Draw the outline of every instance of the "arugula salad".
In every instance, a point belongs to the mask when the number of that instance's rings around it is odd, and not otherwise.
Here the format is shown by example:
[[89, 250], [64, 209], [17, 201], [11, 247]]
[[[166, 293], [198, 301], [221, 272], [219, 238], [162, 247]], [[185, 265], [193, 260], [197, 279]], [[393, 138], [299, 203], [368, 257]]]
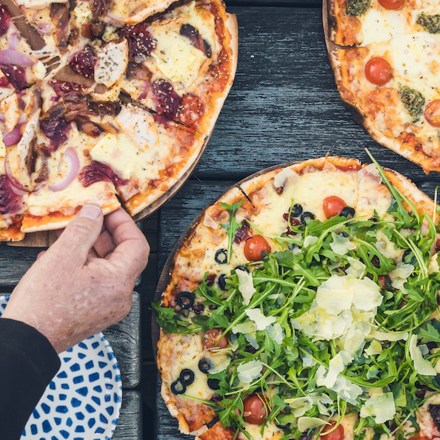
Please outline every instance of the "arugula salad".
[[[178, 334], [203, 334], [205, 347], [226, 354], [222, 367], [213, 369], [208, 358], [199, 364], [199, 369], [207, 375], [209, 387], [216, 392], [211, 400], [202, 402], [213, 409], [223, 426], [231, 428], [237, 437], [253, 438], [246, 428], [250, 424], [259, 425], [262, 433], [270, 423], [282, 431], [282, 440], [314, 438], [342, 439], [341, 423], [348, 414], [355, 414], [354, 439], [385, 438], [406, 439], [416, 437], [420, 431], [417, 413], [429, 397], [440, 391], [440, 316], [438, 312], [438, 292], [440, 288], [439, 259], [440, 242], [435, 219], [419, 213], [411, 201], [391, 185], [381, 167], [376, 163], [380, 176], [393, 197], [386, 215], [359, 219], [353, 209], [347, 209], [325, 221], [306, 215], [293, 199], [287, 216], [288, 230], [278, 237], [270, 237], [282, 250], [262, 252], [262, 258], [237, 267], [213, 284], [208, 273], [198, 288], [178, 299], [179, 310], [154, 304], [158, 322], [164, 332]], [[247, 227], [264, 237], [253, 223], [240, 222], [234, 217], [239, 205], [226, 205], [231, 220], [224, 226], [230, 235], [226, 258], [229, 262], [235, 235]], [[194, 378], [190, 370], [181, 372], [171, 390], [182, 398], [198, 400], [185, 390]], [[434, 420], [440, 421], [440, 405], [430, 405], [429, 410]]]

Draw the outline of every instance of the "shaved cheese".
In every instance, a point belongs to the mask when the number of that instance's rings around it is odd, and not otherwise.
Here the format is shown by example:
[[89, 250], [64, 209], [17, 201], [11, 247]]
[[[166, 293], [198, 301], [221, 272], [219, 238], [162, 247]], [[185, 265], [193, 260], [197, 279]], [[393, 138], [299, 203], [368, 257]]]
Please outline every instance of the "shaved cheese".
[[438, 262], [438, 258], [440, 254], [440, 253], [436, 253], [431, 257], [429, 262], [428, 269], [429, 274], [432, 274], [437, 273], [440, 271], [440, 267]]
[[382, 341], [388, 341], [392, 342], [402, 340], [407, 340], [408, 336], [408, 332], [390, 332], [373, 330], [369, 336], [377, 340]]
[[376, 394], [370, 397], [365, 403], [362, 407], [360, 413], [360, 417], [364, 418], [369, 417], [374, 417], [377, 424], [380, 424], [392, 419], [396, 413], [396, 409], [393, 394], [391, 393]]
[[241, 364], [237, 367], [238, 377], [242, 383], [249, 384], [261, 376], [261, 372], [263, 367], [261, 360], [253, 360], [246, 363]]
[[241, 333], [243, 334], [254, 333], [256, 332], [257, 328], [254, 322], [250, 321], [246, 321], [246, 322], [238, 324], [237, 324], [231, 328], [233, 329], [231, 329], [234, 334]]
[[339, 375], [334, 385], [331, 389], [337, 393], [341, 399], [350, 403], [354, 405], [357, 404], [357, 399], [363, 392], [361, 387], [351, 382], [347, 379]]
[[262, 313], [260, 309], [256, 308], [254, 309], [249, 309], [245, 310], [246, 315], [253, 321], [256, 325], [257, 330], [264, 330], [270, 325], [276, 322], [276, 318], [274, 317], [267, 317]]
[[351, 257], [347, 257], [347, 260], [350, 265], [348, 269], [346, 270], [346, 274], [351, 276], [355, 278], [361, 279], [365, 275], [366, 265], [360, 261]]
[[398, 263], [395, 270], [391, 271], [389, 275], [392, 282], [392, 286], [397, 289], [402, 289], [407, 278], [411, 275], [414, 270], [414, 266], [410, 264], [402, 263]]
[[382, 346], [379, 341], [375, 340], [374, 340], [370, 343], [369, 347], [363, 352], [368, 356], [377, 355], [381, 353], [382, 353], [383, 349]]
[[333, 251], [334, 252], [339, 255], [345, 255], [351, 250], [357, 249], [355, 244], [351, 242], [349, 238], [339, 234], [332, 233], [333, 240], [330, 244], [330, 246]]
[[128, 43], [125, 39], [120, 42], [111, 42], [103, 46], [98, 53], [98, 57], [95, 69], [94, 79], [98, 83], [103, 84], [107, 87], [111, 87], [113, 85], [122, 77], [126, 70], [128, 63]]
[[321, 419], [312, 417], [300, 417], [298, 420], [298, 429], [302, 432], [328, 424], [327, 422]]
[[342, 351], [335, 356], [330, 360], [328, 369], [326, 369], [322, 366], [319, 367], [317, 374], [317, 378], [316, 382], [318, 386], [324, 386], [330, 389], [335, 385], [337, 379], [339, 374], [344, 371], [346, 365], [352, 362], [353, 358], [349, 353]]
[[437, 374], [436, 370], [428, 360], [424, 359], [420, 348], [417, 344], [417, 335], [412, 335], [409, 342], [409, 346], [410, 356], [413, 361], [415, 370], [421, 375], [428, 376], [436, 376]]
[[317, 242], [318, 241], [318, 237], [310, 235], [305, 238], [303, 246], [305, 248], [307, 248], [311, 246]]
[[399, 248], [385, 235], [383, 231], [379, 230], [376, 235], [376, 246], [382, 255], [388, 258], [395, 260], [399, 259], [403, 255], [404, 250]]
[[299, 175], [295, 172], [289, 167], [285, 168], [275, 176], [274, 181], [274, 187], [278, 189], [280, 188], [284, 188], [289, 181], [294, 181], [298, 176]]
[[270, 338], [276, 342], [277, 344], [281, 344], [282, 343], [284, 338], [283, 331], [283, 330], [280, 324], [276, 323], [273, 325], [269, 325], [266, 329], [267, 332]]
[[250, 301], [256, 290], [253, 285], [253, 279], [251, 274], [246, 271], [240, 269], [236, 269], [236, 273], [238, 277], [239, 281], [239, 290], [243, 298], [243, 305], [249, 305]]
[[231, 361], [231, 358], [227, 357], [222, 358], [219, 363], [217, 361], [213, 367], [209, 369], [209, 374], [216, 374], [221, 372], [225, 370], [229, 365]]

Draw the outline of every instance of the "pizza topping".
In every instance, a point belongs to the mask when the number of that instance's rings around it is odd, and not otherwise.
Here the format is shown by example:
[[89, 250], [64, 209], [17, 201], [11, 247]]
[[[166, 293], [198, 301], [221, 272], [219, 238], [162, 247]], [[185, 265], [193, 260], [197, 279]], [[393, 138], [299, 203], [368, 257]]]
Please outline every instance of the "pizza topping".
[[414, 368], [417, 372], [419, 374], [423, 376], [436, 376], [437, 374], [436, 370], [428, 360], [424, 359], [421, 348], [420, 346], [417, 346], [417, 342], [418, 338], [417, 335], [412, 335], [409, 341], [409, 349], [411, 358], [414, 363]]
[[67, 134], [70, 127], [70, 123], [66, 119], [64, 113], [64, 108], [61, 106], [57, 106], [50, 109], [49, 112], [40, 119], [40, 128], [47, 138], [51, 139], [51, 145], [55, 150], [62, 144], [67, 140]]
[[177, 115], [181, 101], [180, 97], [175, 91], [171, 83], [162, 79], [160, 79], [153, 82], [152, 88], [157, 104], [156, 110], [159, 114], [164, 116], [169, 119], [175, 119]]
[[227, 262], [227, 257], [228, 253], [226, 249], [220, 249], [216, 251], [215, 256], [215, 261], [219, 264], [226, 264]]
[[265, 256], [271, 252], [271, 248], [268, 242], [263, 236], [259, 235], [254, 235], [254, 236], [246, 240], [244, 248], [244, 253], [246, 258], [250, 261], [258, 261], [262, 260]]
[[110, 0], [93, 0], [93, 8], [92, 6], [93, 14], [93, 18], [96, 19], [106, 15], [108, 13], [110, 6]]
[[243, 220], [242, 224], [241, 225], [236, 231], [234, 237], [234, 242], [235, 244], [239, 244], [244, 241], [250, 238], [251, 228], [250, 224], [247, 220]]
[[110, 42], [100, 48], [98, 52], [96, 65], [94, 72], [94, 78], [97, 83], [102, 84], [109, 88], [115, 84], [123, 75], [127, 69], [128, 59], [128, 49], [126, 40], [122, 40], [121, 42]]
[[210, 378], [207, 380], [207, 384], [210, 389], [215, 391], [219, 389], [220, 387], [220, 381], [217, 379]]
[[429, 15], [424, 13], [423, 13], [419, 15], [417, 19], [417, 23], [422, 26], [425, 30], [433, 34], [437, 34], [440, 33], [440, 14]]
[[171, 388], [172, 393], [176, 395], [181, 395], [185, 393], [186, 391], [186, 387], [179, 379], [172, 383], [170, 388]]
[[415, 122], [419, 119], [423, 112], [423, 109], [425, 105], [425, 99], [421, 92], [406, 86], [402, 86], [400, 90], [400, 96], [403, 104], [408, 112], [413, 118]]
[[65, 51], [67, 47], [68, 43], [68, 29], [69, 23], [70, 13], [69, 9], [67, 5], [62, 3], [51, 3], [50, 14], [51, 19], [54, 24], [55, 31], [54, 35], [57, 45], [61, 52]]
[[405, 0], [379, 0], [379, 4], [385, 8], [389, 10], [397, 10], [402, 8], [405, 2]]
[[326, 217], [326, 218], [330, 218], [341, 214], [342, 211], [347, 205], [345, 201], [339, 197], [335, 196], [329, 196], [331, 197], [326, 197], [323, 202], [323, 210]]
[[396, 408], [393, 394], [390, 392], [388, 393], [383, 393], [375, 394], [366, 401], [362, 407], [360, 412], [360, 416], [364, 418], [369, 417], [374, 417], [376, 424], [380, 424], [388, 421], [393, 419], [396, 413]]
[[5, 5], [0, 5], [0, 36], [2, 36], [6, 34], [9, 28], [11, 21], [11, 17]]
[[212, 363], [208, 358], [204, 358], [200, 360], [198, 364], [198, 367], [201, 372], [207, 375], [212, 367]]
[[224, 291], [228, 290], [226, 282], [227, 276], [226, 274], [221, 274], [218, 278], [217, 283], [218, 281], [219, 288]]
[[124, 185], [128, 182], [125, 180], [120, 178], [109, 166], [104, 164], [97, 161], [92, 161], [92, 163], [83, 168], [79, 174], [79, 178], [81, 182], [84, 187], [88, 187], [93, 184], [97, 182], [104, 181], [112, 182], [116, 186]]
[[355, 212], [354, 208], [347, 206], [341, 211], [340, 216], [348, 218], [352, 218], [355, 216]]
[[440, 428], [440, 405], [436, 404], [429, 404], [428, 409], [431, 416], [435, 425], [439, 430]]
[[12, 131], [8, 132], [3, 135], [3, 142], [5, 146], [9, 146], [16, 145], [20, 140], [22, 136], [21, 133], [21, 128], [20, 124], [17, 124], [13, 129]]
[[12, 183], [9, 177], [5, 175], [0, 175], [0, 214], [4, 215], [7, 214], [14, 214], [19, 212], [22, 208], [23, 199], [24, 191], [19, 191]]
[[128, 40], [130, 57], [132, 58], [137, 62], [141, 62], [150, 56], [152, 52], [156, 47], [156, 40], [152, 36], [148, 28], [148, 23], [141, 23], [129, 28], [126, 32], [126, 35]]
[[12, 49], [5, 49], [0, 51], [0, 65], [11, 65], [25, 68], [34, 65], [34, 60], [30, 57], [16, 50]]
[[185, 37], [189, 38], [194, 47], [202, 51], [208, 58], [212, 58], [212, 50], [210, 44], [200, 35], [199, 31], [190, 24], [183, 24], [180, 30], [180, 34]]
[[320, 438], [320, 439], [325, 440], [344, 440], [345, 433], [342, 425], [335, 422], [331, 422], [329, 425], [325, 426], [321, 433]]
[[86, 78], [91, 79], [94, 77], [95, 67], [97, 60], [97, 55], [95, 50], [91, 45], [86, 45], [84, 49], [74, 54], [70, 60], [69, 64], [73, 71]]
[[183, 369], [180, 374], [179, 378], [182, 384], [186, 386], [190, 386], [193, 382], [194, 384], [195, 374], [192, 370], [188, 369]]
[[3, 73], [8, 80], [13, 86], [17, 90], [23, 90], [29, 87], [26, 77], [25, 68], [15, 65], [0, 64], [0, 68]]
[[53, 80], [49, 83], [54, 90], [57, 96], [60, 97], [71, 93], [75, 93], [78, 94], [82, 92], [83, 88], [81, 85], [73, 82], [61, 81]]
[[429, 124], [435, 127], [439, 127], [440, 129], [440, 100], [435, 100], [428, 103], [428, 104], [425, 109], [424, 115]]
[[247, 424], [248, 423], [256, 425], [260, 425], [264, 423], [267, 416], [267, 412], [265, 403], [262, 396], [254, 394], [247, 397], [243, 402], [243, 418]]
[[388, 83], [393, 77], [392, 69], [388, 61], [381, 57], [372, 57], [367, 63], [365, 67], [365, 75], [368, 81], [376, 85], [382, 86]]
[[205, 332], [202, 342], [205, 349], [210, 350], [222, 349], [226, 348], [229, 344], [228, 337], [224, 336], [221, 330], [217, 329], [210, 329]]
[[363, 14], [370, 8], [371, 4], [371, 0], [347, 0], [346, 10], [346, 14], [352, 16], [359, 16]]
[[193, 307], [195, 299], [194, 294], [190, 292], [180, 292], [176, 297], [176, 301], [177, 305], [183, 309], [190, 309]]
[[77, 176], [80, 168], [80, 164], [77, 152], [75, 148], [71, 147], [66, 150], [64, 154], [64, 160], [67, 164], [67, 171], [63, 179], [55, 183], [50, 185], [49, 188], [51, 191], [56, 192], [64, 190]]
[[307, 224], [307, 222], [312, 221], [316, 218], [314, 214], [310, 212], [306, 211], [301, 214], [300, 219], [302, 224]]

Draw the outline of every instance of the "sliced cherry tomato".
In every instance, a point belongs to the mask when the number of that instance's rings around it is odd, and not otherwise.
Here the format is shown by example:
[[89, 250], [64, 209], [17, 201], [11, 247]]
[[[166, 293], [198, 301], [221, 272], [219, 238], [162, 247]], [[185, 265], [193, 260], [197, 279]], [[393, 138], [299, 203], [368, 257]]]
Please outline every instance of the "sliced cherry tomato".
[[344, 438], [344, 429], [342, 425], [338, 425], [338, 426], [335, 430], [334, 428], [337, 422], [331, 422], [331, 424], [325, 427], [321, 433], [320, 437], [321, 439], [330, 440], [343, 440]]
[[244, 254], [246, 258], [250, 261], [259, 261], [263, 259], [265, 255], [271, 252], [271, 248], [268, 242], [263, 236], [259, 235], [255, 235], [246, 240], [244, 248]]
[[342, 211], [347, 205], [345, 201], [339, 197], [335, 196], [331, 196], [326, 198], [325, 198], [323, 202], [323, 210], [326, 217], [329, 218], [333, 217], [340, 214]]
[[372, 57], [367, 63], [365, 67], [365, 73], [367, 80], [376, 85], [384, 85], [390, 81], [393, 77], [391, 65], [384, 58], [378, 57]]
[[244, 410], [243, 417], [246, 422], [251, 424], [258, 425], [263, 424], [267, 416], [267, 411], [266, 406], [264, 402], [263, 397], [257, 394], [253, 394], [244, 399]]
[[436, 100], [429, 102], [425, 109], [424, 115], [429, 124], [435, 127], [440, 127], [440, 100]]
[[222, 331], [218, 329], [210, 329], [205, 332], [202, 342], [204, 347], [208, 350], [215, 349], [222, 349], [226, 348], [229, 344], [228, 338], [226, 336], [222, 336]]
[[405, 2], [405, 0], [379, 0], [380, 5], [389, 10], [397, 10], [402, 8]]

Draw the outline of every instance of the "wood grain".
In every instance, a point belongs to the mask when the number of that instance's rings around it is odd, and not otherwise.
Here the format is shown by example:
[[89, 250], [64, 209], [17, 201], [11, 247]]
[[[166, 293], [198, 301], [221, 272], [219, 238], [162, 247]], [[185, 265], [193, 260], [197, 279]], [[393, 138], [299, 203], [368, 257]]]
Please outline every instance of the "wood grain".
[[[125, 393], [124, 392], [122, 403], [121, 412], [118, 425], [112, 440], [140, 440], [143, 438], [142, 431], [142, 420], [141, 397], [139, 393], [134, 391], [130, 391]], [[144, 437], [147, 439], [151, 439], [153, 437]]]

